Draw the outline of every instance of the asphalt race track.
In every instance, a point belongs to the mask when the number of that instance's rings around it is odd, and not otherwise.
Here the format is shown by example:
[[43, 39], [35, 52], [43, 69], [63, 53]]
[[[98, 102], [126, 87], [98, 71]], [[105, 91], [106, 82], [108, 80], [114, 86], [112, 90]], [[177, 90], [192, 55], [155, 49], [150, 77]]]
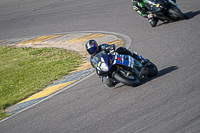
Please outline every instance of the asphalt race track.
[[200, 13], [200, 0], [177, 0], [177, 3], [183, 12], [189, 16], [189, 20], [178, 21], [171, 23], [164, 24], [160, 22], [157, 27], [153, 28], [149, 25], [147, 19], [143, 18], [132, 9], [132, 4], [131, 0], [76, 0], [4, 0], [0, 0], [0, 40], [22, 37], [58, 33], [80, 31], [105, 31], [119, 33], [129, 36], [131, 40], [130, 50], [135, 51], [149, 59], [157, 65], [159, 72], [155, 78], [142, 80], [140, 87], [131, 87], [119, 84], [114, 88], [109, 88], [94, 74], [70, 88], [43, 101], [7, 119], [0, 122], [0, 132], [3, 133], [102, 133], [200, 133], [200, 36]]

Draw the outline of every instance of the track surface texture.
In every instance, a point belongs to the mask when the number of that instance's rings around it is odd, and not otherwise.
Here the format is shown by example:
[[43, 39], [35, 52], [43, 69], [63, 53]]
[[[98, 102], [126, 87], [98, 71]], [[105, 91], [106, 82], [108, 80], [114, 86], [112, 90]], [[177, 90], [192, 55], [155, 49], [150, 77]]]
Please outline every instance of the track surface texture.
[[147, 19], [143, 18], [132, 9], [132, 2], [128, 0], [35, 0], [0, 0], [0, 40], [37, 35], [78, 31], [106, 31], [124, 34], [131, 38], [131, 44], [129, 48], [131, 51], [135, 51], [149, 59], [157, 65], [159, 72], [156, 77], [144, 79], [138, 87], [131, 87], [119, 84], [114, 88], [108, 88], [96, 74], [93, 75], [63, 92], [53, 96], [46, 100], [5, 120], [0, 122], [0, 133], [39, 133], [43, 132], [48, 133], [143, 133], [200, 133], [200, 127], [200, 50], [200, 13], [200, 0], [177, 0], [177, 3], [183, 12], [187, 14], [190, 18], [186, 20], [165, 24], [159, 23], [157, 27], [153, 28], [149, 25]]

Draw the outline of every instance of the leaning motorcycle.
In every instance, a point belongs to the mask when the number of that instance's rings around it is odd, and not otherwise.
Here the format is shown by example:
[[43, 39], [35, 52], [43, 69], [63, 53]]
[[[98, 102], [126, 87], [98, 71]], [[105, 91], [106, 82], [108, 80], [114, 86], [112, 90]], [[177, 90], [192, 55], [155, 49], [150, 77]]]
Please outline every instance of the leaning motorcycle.
[[166, 21], [182, 19], [188, 19], [188, 16], [187, 16], [181, 12], [180, 8], [177, 5], [174, 1], [175, 0], [145, 0], [145, 5], [150, 12], [156, 17], [160, 19], [162, 21]]
[[96, 68], [96, 70], [99, 76], [103, 78], [107, 78], [115, 83], [119, 83], [120, 82], [126, 85], [130, 86], [134, 86], [134, 87], [140, 84], [140, 80], [145, 77], [152, 77], [157, 75], [158, 71], [156, 65], [149, 61], [147, 63], [143, 64], [139, 63], [141, 62], [135, 59], [131, 56], [127, 55], [122, 55], [115, 52], [110, 53], [110, 52], [101, 51], [101, 52], [95, 55], [90, 61], [94, 68]]

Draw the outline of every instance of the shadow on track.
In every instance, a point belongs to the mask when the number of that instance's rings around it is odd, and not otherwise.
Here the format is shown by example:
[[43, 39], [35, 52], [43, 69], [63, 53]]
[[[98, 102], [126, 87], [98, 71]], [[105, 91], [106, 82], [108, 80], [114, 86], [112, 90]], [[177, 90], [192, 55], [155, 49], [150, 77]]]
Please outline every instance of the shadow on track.
[[194, 11], [196, 12], [191, 11], [184, 14], [186, 15], [190, 18], [188, 19], [191, 19], [200, 14], [200, 10], [198, 11]]
[[[141, 80], [140, 84], [137, 86], [140, 86], [152, 80], [165, 75], [169, 73], [178, 69], [178, 67], [176, 66], [170, 66], [172, 67], [165, 68], [159, 71], [157, 76], [149, 78], [148, 77]], [[125, 85], [121, 84], [118, 86], [113, 88], [115, 89], [120, 88], [124, 86], [127, 86]]]
[[141, 82], [139, 86], [144, 84], [154, 79], [165, 75], [169, 73], [178, 69], [178, 67], [176, 66], [170, 66], [172, 67], [165, 68], [159, 71], [157, 76], [149, 78], [145, 78], [141, 80]]
[[[178, 69], [178, 67], [176, 66], [170, 66], [172, 67], [165, 68], [159, 71], [157, 76], [149, 78], [148, 77], [141, 80], [141, 82], [140, 82], [139, 86], [144, 84], [154, 79], [165, 75], [169, 73]], [[94, 88], [98, 86], [102, 86], [102, 81], [101, 83], [97, 83], [93, 85], [89, 85], [84, 87], [85, 88], [79, 88], [75, 90], [71, 90], [69, 91], [74, 91], [84, 89], [90, 87], [94, 87]], [[127, 86], [125, 85], [120, 83], [120, 85], [115, 87], [110, 87], [114, 89], [120, 88], [124, 86]]]

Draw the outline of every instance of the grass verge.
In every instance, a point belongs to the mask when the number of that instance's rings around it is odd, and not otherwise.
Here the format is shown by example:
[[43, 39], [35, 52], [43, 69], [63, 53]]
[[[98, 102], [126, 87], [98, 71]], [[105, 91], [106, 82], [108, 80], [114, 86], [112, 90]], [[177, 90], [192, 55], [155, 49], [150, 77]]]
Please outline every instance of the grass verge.
[[19, 48], [4, 46], [0, 46], [0, 120], [8, 116], [4, 110], [8, 107], [15, 104], [20, 101], [35, 93], [40, 91], [47, 86], [53, 83], [53, 81], [57, 80], [62, 78], [62, 76], [66, 75], [71, 71], [75, 70], [76, 67], [81, 64], [82, 59], [81, 55], [74, 52], [67, 51], [63, 49], [49, 48]]

